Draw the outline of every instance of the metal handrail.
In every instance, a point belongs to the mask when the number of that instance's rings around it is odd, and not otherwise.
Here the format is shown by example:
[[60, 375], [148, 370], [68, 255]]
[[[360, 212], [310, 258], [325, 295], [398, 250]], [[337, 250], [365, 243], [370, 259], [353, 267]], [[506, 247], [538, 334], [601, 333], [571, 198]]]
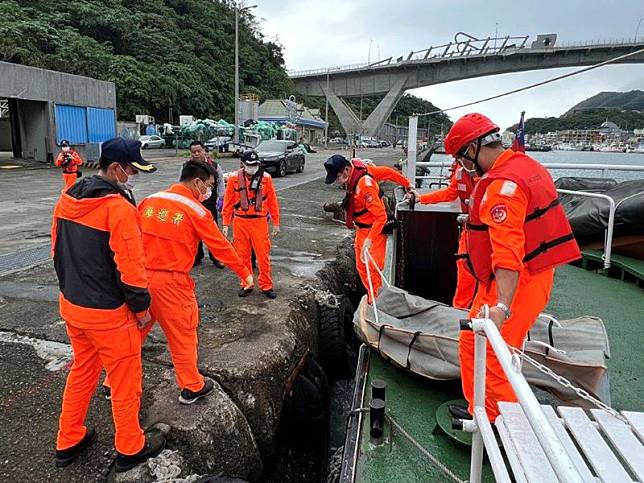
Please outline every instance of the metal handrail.
[[608, 223], [606, 228], [603, 259], [604, 263], [604, 270], [610, 269], [611, 263], [611, 256], [614, 225], [616, 206], [614, 199], [607, 195], [598, 193], [592, 193], [581, 191], [558, 189], [558, 193], [576, 195], [584, 197], [598, 198], [608, 201], [609, 205], [609, 212]]
[[[604, 175], [610, 171], [629, 171], [644, 172], [644, 165], [622, 165], [612, 164], [576, 163], [539, 163], [545, 167], [552, 170], [567, 169], [594, 170], [602, 171], [602, 175]], [[429, 162], [415, 162], [416, 166], [423, 167], [433, 167], [438, 168], [451, 166], [453, 163], [450, 161], [431, 161]]]
[[483, 450], [487, 450], [496, 481], [510, 481], [505, 465], [499, 458], [500, 453], [485, 408], [486, 339], [490, 344], [500, 364], [539, 443], [559, 480], [568, 483], [582, 483], [583, 479], [564, 447], [518, 366], [513, 363], [513, 359], [507, 346], [493, 321], [488, 318], [471, 320], [468, 325], [475, 333], [474, 376], [474, 419], [470, 424], [464, 425], [464, 429], [473, 432], [470, 478], [471, 483], [481, 483], [483, 456]]

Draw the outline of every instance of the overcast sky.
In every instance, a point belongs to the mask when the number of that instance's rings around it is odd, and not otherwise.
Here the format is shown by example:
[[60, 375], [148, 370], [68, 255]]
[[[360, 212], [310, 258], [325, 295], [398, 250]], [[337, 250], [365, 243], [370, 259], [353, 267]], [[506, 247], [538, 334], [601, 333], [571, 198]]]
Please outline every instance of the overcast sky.
[[[644, 11], [644, 0], [568, 0], [557, 2], [515, 1], [431, 0], [275, 0], [246, 1], [260, 5], [254, 12], [260, 19], [262, 31], [270, 39], [277, 38], [284, 48], [287, 68], [299, 70], [352, 64], [405, 55], [410, 51], [447, 43], [460, 31], [482, 38], [493, 36], [497, 27], [499, 36], [530, 36], [530, 42], [540, 33], [558, 33], [558, 43], [563, 42], [634, 38]], [[559, 116], [576, 103], [601, 91], [624, 91], [644, 88], [644, 65], [635, 64], [607, 67], [536, 89], [466, 109], [449, 112], [452, 119], [474, 109], [487, 114], [504, 128], [516, 123], [522, 109], [528, 117]], [[441, 108], [447, 108], [549, 78], [576, 69], [558, 69], [492, 76], [426, 87], [407, 92], [429, 100]], [[644, 20], [639, 27], [638, 39], [644, 42]]]

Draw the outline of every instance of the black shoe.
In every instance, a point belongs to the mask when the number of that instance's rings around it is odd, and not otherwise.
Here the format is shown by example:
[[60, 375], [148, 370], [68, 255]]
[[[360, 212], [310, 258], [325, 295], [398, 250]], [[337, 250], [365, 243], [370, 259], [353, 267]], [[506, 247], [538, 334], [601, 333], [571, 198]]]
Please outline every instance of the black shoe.
[[165, 448], [166, 442], [165, 436], [160, 433], [152, 433], [154, 434], [146, 435], [145, 445], [139, 452], [133, 455], [125, 455], [117, 452], [115, 468], [115, 472], [124, 472], [133, 468], [139, 464], [144, 462], [149, 459], [155, 457]]
[[241, 288], [238, 293], [238, 296], [241, 297], [246, 297], [254, 290], [251, 288], [249, 289]]
[[277, 297], [276, 293], [272, 290], [274, 289], [263, 290], [262, 292], [267, 298], [272, 299], [276, 299]]
[[96, 438], [96, 433], [94, 429], [88, 428], [85, 435], [81, 441], [72, 447], [62, 450], [56, 450], [55, 457], [55, 465], [62, 468], [67, 466], [73, 462], [85, 448], [89, 446]]
[[466, 420], [472, 420], [473, 416], [469, 414], [466, 408], [456, 405], [449, 405], [448, 410], [451, 416], [457, 419]]
[[102, 390], [105, 401], [106, 400], [110, 401], [111, 399], [111, 388], [107, 386], [102, 386]]
[[200, 391], [194, 392], [187, 389], [183, 389], [180, 394], [179, 399], [179, 403], [187, 405], [192, 404], [201, 398], [211, 393], [214, 389], [214, 381], [211, 379], [206, 377], [204, 380], [204, 387]]
[[220, 261], [215, 259], [215, 260], [212, 261], [214, 266], [218, 268], [219, 269], [224, 269], [225, 267], [225, 265]]

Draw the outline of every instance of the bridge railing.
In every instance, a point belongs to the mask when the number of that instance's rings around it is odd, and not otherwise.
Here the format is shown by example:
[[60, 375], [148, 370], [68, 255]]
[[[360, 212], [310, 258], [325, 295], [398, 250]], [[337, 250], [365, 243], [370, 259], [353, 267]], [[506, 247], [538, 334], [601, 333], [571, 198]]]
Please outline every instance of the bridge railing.
[[[398, 64], [429, 61], [433, 59], [496, 55], [513, 52], [520, 50], [542, 50], [542, 49], [526, 46], [529, 36], [510, 36], [495, 38], [478, 39], [464, 34], [468, 40], [456, 41], [411, 52], [406, 56], [401, 56], [396, 59], [391, 58], [369, 63], [362, 63], [306, 70], [289, 70], [288, 74], [292, 78], [321, 75], [368, 68], [376, 69]], [[612, 47], [633, 44], [638, 44], [638, 38], [623, 38], [621, 39], [607, 39], [601, 40], [557, 42], [554, 48]], [[640, 37], [639, 44], [644, 43], [644, 36]]]

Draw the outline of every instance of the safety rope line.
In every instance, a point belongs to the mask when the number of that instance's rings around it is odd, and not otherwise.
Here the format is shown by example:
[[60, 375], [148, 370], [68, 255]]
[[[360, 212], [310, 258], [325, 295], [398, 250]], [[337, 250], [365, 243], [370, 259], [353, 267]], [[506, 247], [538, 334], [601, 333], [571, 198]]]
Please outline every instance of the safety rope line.
[[639, 50], [613, 58], [591, 66], [580, 69], [570, 73], [565, 74], [519, 88], [515, 89], [492, 96], [460, 105], [444, 109], [440, 109], [424, 113], [413, 114], [413, 116], [422, 117], [442, 113], [467, 107], [492, 100], [507, 96], [524, 91], [538, 87], [560, 80], [587, 72], [622, 60], [636, 55], [644, 53], [644, 49], [639, 49]]

